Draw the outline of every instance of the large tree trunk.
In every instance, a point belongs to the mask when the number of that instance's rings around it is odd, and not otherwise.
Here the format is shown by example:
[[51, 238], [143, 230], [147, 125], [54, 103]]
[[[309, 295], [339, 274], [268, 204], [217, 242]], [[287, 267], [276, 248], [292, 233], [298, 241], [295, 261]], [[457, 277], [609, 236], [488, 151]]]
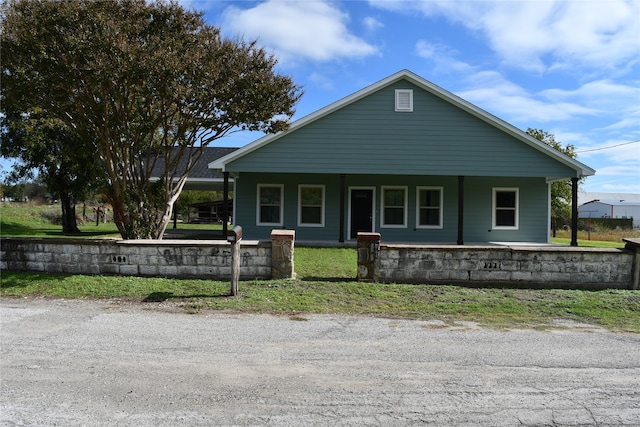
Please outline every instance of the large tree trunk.
[[168, 224], [173, 214], [176, 202], [183, 189], [186, 182], [186, 176], [183, 176], [177, 184], [175, 188], [167, 194], [165, 194], [165, 201], [163, 213], [160, 219], [154, 232], [154, 239], [162, 239], [166, 230]]
[[62, 229], [63, 233], [79, 233], [80, 231], [77, 225], [76, 219], [76, 215], [75, 206], [76, 208], [75, 200], [71, 197], [67, 195], [61, 195], [61, 203], [62, 217], [61, 215]]

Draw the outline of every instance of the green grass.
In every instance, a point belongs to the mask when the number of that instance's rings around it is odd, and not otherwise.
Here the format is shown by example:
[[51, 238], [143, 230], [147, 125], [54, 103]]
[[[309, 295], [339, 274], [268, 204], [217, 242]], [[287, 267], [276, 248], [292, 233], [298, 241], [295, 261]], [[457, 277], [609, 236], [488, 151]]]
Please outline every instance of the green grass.
[[[578, 246], [588, 248], [625, 248], [625, 243], [621, 240], [617, 242], [615, 241], [606, 241], [590, 240], [578, 239]], [[555, 244], [570, 245], [571, 239], [569, 238], [551, 238], [551, 242]]]
[[611, 330], [640, 333], [640, 292], [627, 290], [582, 291], [576, 290], [542, 290], [511, 288], [480, 288], [449, 286], [362, 283], [355, 280], [356, 249], [296, 248], [296, 280], [241, 281], [239, 287], [239, 297], [230, 297], [230, 282], [221, 281], [107, 276], [55, 275], [12, 272], [2, 272], [0, 295], [6, 297], [113, 298], [151, 304], [167, 300], [188, 312], [197, 312], [205, 310], [222, 310], [246, 313], [265, 313], [294, 316], [301, 319], [308, 313], [336, 313], [422, 320], [443, 320], [447, 325], [460, 320], [477, 322], [486, 327], [499, 328], [548, 328], [558, 318], [596, 324]]
[[[302, 320], [305, 313], [337, 313], [423, 320], [439, 319], [450, 325], [457, 320], [473, 321], [492, 328], [548, 328], [558, 318], [596, 324], [612, 330], [640, 333], [640, 291], [620, 290], [587, 291], [569, 290], [538, 290], [500, 287], [480, 288], [449, 286], [360, 283], [355, 281], [357, 264], [356, 250], [349, 248], [316, 248], [296, 247], [295, 258], [296, 281], [244, 281], [239, 284], [239, 297], [229, 297], [230, 285], [228, 281], [197, 280], [108, 276], [59, 275], [0, 271], [0, 297], [98, 298], [121, 299], [150, 305], [162, 301], [171, 302], [190, 313], [208, 310], [226, 310], [236, 312], [285, 314]], [[30, 208], [25, 204], [2, 204], [0, 231], [3, 236], [62, 236], [61, 227], [50, 223], [48, 218], [58, 213], [58, 206]], [[87, 237], [118, 235], [114, 225], [110, 224], [86, 224], [80, 228]], [[593, 241], [579, 240], [580, 246], [620, 247], [619, 235], [613, 242], [598, 242], [592, 232]], [[211, 225], [180, 224], [179, 228], [199, 230], [213, 229]]]
[[[80, 234], [62, 234], [62, 226], [52, 222], [52, 219], [59, 217], [61, 213], [59, 205], [48, 205], [36, 206], [29, 203], [3, 203], [0, 207], [0, 235], [5, 236], [55, 237], [62, 237], [66, 236], [79, 237], [118, 237], [119, 233], [114, 223], [100, 223], [97, 227], [93, 221], [78, 226], [81, 232]], [[77, 210], [81, 213], [81, 208]]]
[[349, 248], [321, 248], [295, 247], [295, 269], [298, 277], [306, 281], [319, 280], [327, 281], [334, 280], [355, 279], [357, 276], [357, 253], [355, 249]]
[[[96, 226], [95, 221], [88, 221], [84, 224], [79, 224], [80, 233], [62, 233], [62, 225], [54, 224], [51, 220], [60, 216], [60, 205], [36, 205], [29, 203], [7, 203], [3, 202], [0, 206], [0, 235], [6, 237], [24, 236], [31, 237], [81, 237], [92, 238], [109, 237], [121, 237], [114, 222], [101, 222]], [[198, 235], [198, 231], [222, 230], [222, 226], [218, 224], [198, 224], [178, 223], [178, 229], [193, 231], [194, 233], [185, 237], [192, 238]], [[76, 212], [81, 213], [82, 209], [79, 205]], [[173, 228], [173, 223], [169, 223], [168, 229]], [[93, 209], [87, 209], [93, 216]]]
[[477, 322], [486, 327], [499, 328], [550, 327], [554, 319], [570, 319], [575, 321], [597, 324], [612, 330], [640, 333], [640, 292], [623, 290], [584, 291], [570, 290], [542, 290], [420, 285], [378, 284], [349, 281], [247, 281], [239, 283], [239, 297], [229, 297], [229, 282], [197, 280], [126, 277], [49, 275], [29, 273], [3, 272], [0, 294], [5, 297], [25, 297], [36, 296], [60, 298], [115, 298], [144, 303], [171, 301], [188, 311], [212, 309], [248, 313], [264, 313], [302, 316], [306, 313], [336, 313], [422, 320], [441, 320], [448, 324], [461, 320]]
[[[625, 238], [640, 238], [640, 230], [637, 229], [633, 230], [602, 230], [589, 232], [582, 230], [578, 231], [578, 247], [584, 247], [607, 248], [624, 248], [625, 244], [622, 239]], [[557, 230], [557, 237], [552, 237], [551, 242], [558, 244], [569, 245], [571, 240], [571, 232], [566, 230]]]

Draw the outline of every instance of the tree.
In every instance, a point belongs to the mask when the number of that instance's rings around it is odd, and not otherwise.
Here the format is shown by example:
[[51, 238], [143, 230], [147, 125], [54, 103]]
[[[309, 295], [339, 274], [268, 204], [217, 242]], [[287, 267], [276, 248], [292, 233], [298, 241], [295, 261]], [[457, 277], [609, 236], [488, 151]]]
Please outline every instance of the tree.
[[[559, 181], [553, 182], [551, 188], [551, 214], [553, 219], [561, 219], [565, 221], [571, 218], [572, 189], [570, 180]], [[576, 158], [577, 154], [574, 146], [570, 144], [563, 146], [560, 142], [556, 140], [554, 135], [541, 129], [536, 129], [528, 128], [527, 133], [531, 136], [572, 158]]]
[[[286, 129], [301, 92], [289, 77], [274, 72], [277, 61], [254, 42], [223, 38], [219, 29], [205, 23], [200, 13], [185, 11], [178, 3], [150, 2], [143, 0], [93, 1], [78, 0], [65, 2], [14, 0], [5, 4], [1, 41], [3, 75], [2, 100], [15, 110], [27, 112], [39, 107], [45, 116], [59, 120], [75, 133], [84, 150], [97, 155], [107, 175], [109, 200], [114, 210], [114, 219], [123, 238], [161, 238], [171, 217], [174, 203], [182, 190], [189, 172], [202, 156], [203, 148], [212, 142], [233, 132], [246, 129], [270, 133]], [[151, 172], [158, 161], [165, 163], [164, 172], [158, 181], [151, 181]]]
[[85, 195], [92, 189], [100, 185], [103, 175], [100, 168], [96, 166], [97, 161], [93, 152], [83, 149], [83, 141], [78, 141], [75, 133], [58, 120], [43, 117], [42, 112], [37, 110], [27, 114], [6, 110], [5, 107], [1, 121], [2, 134], [1, 138], [0, 155], [19, 159], [21, 163], [14, 166], [8, 179], [15, 181], [25, 178], [34, 178], [36, 172], [39, 179], [47, 184], [47, 190], [60, 199], [62, 229], [63, 233], [79, 233], [76, 220], [76, 203], [85, 199]]

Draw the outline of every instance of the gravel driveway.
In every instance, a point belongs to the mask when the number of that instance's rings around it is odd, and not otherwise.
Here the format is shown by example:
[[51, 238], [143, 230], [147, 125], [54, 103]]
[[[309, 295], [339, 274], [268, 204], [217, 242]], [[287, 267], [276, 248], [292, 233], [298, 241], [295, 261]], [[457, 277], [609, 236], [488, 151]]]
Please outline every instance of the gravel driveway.
[[164, 309], [158, 303], [136, 304], [113, 301], [22, 299], [0, 299], [1, 384], [0, 423], [5, 426], [307, 426], [398, 426], [421, 425], [464, 426], [601, 426], [640, 425], [640, 334], [615, 334], [587, 325], [562, 323], [552, 330], [490, 331], [465, 322], [449, 328], [440, 322], [410, 321], [339, 315], [307, 315], [293, 318], [264, 315], [242, 315], [208, 312], [193, 315]]

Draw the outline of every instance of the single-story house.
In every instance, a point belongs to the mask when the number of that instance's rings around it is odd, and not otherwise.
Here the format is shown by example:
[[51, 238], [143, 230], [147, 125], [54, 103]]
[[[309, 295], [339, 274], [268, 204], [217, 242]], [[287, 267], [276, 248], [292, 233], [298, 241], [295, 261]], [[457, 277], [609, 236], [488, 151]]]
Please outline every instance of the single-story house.
[[580, 205], [578, 208], [580, 218], [608, 218], [629, 219], [633, 219], [633, 228], [640, 228], [640, 202], [627, 201], [623, 200], [593, 200]]
[[[548, 242], [550, 226], [550, 184], [557, 180], [572, 179], [573, 197], [577, 201], [577, 182], [580, 178], [595, 174], [594, 170], [539, 141], [504, 121], [409, 71], [402, 70], [292, 123], [287, 131], [263, 137], [210, 163], [209, 168], [223, 172], [225, 179], [234, 179], [234, 224], [242, 225], [245, 238], [267, 239], [272, 229], [295, 229], [297, 240], [342, 242], [356, 239], [358, 232], [379, 232], [386, 242], [453, 243], [476, 242]], [[574, 216], [577, 225], [577, 202]]]

